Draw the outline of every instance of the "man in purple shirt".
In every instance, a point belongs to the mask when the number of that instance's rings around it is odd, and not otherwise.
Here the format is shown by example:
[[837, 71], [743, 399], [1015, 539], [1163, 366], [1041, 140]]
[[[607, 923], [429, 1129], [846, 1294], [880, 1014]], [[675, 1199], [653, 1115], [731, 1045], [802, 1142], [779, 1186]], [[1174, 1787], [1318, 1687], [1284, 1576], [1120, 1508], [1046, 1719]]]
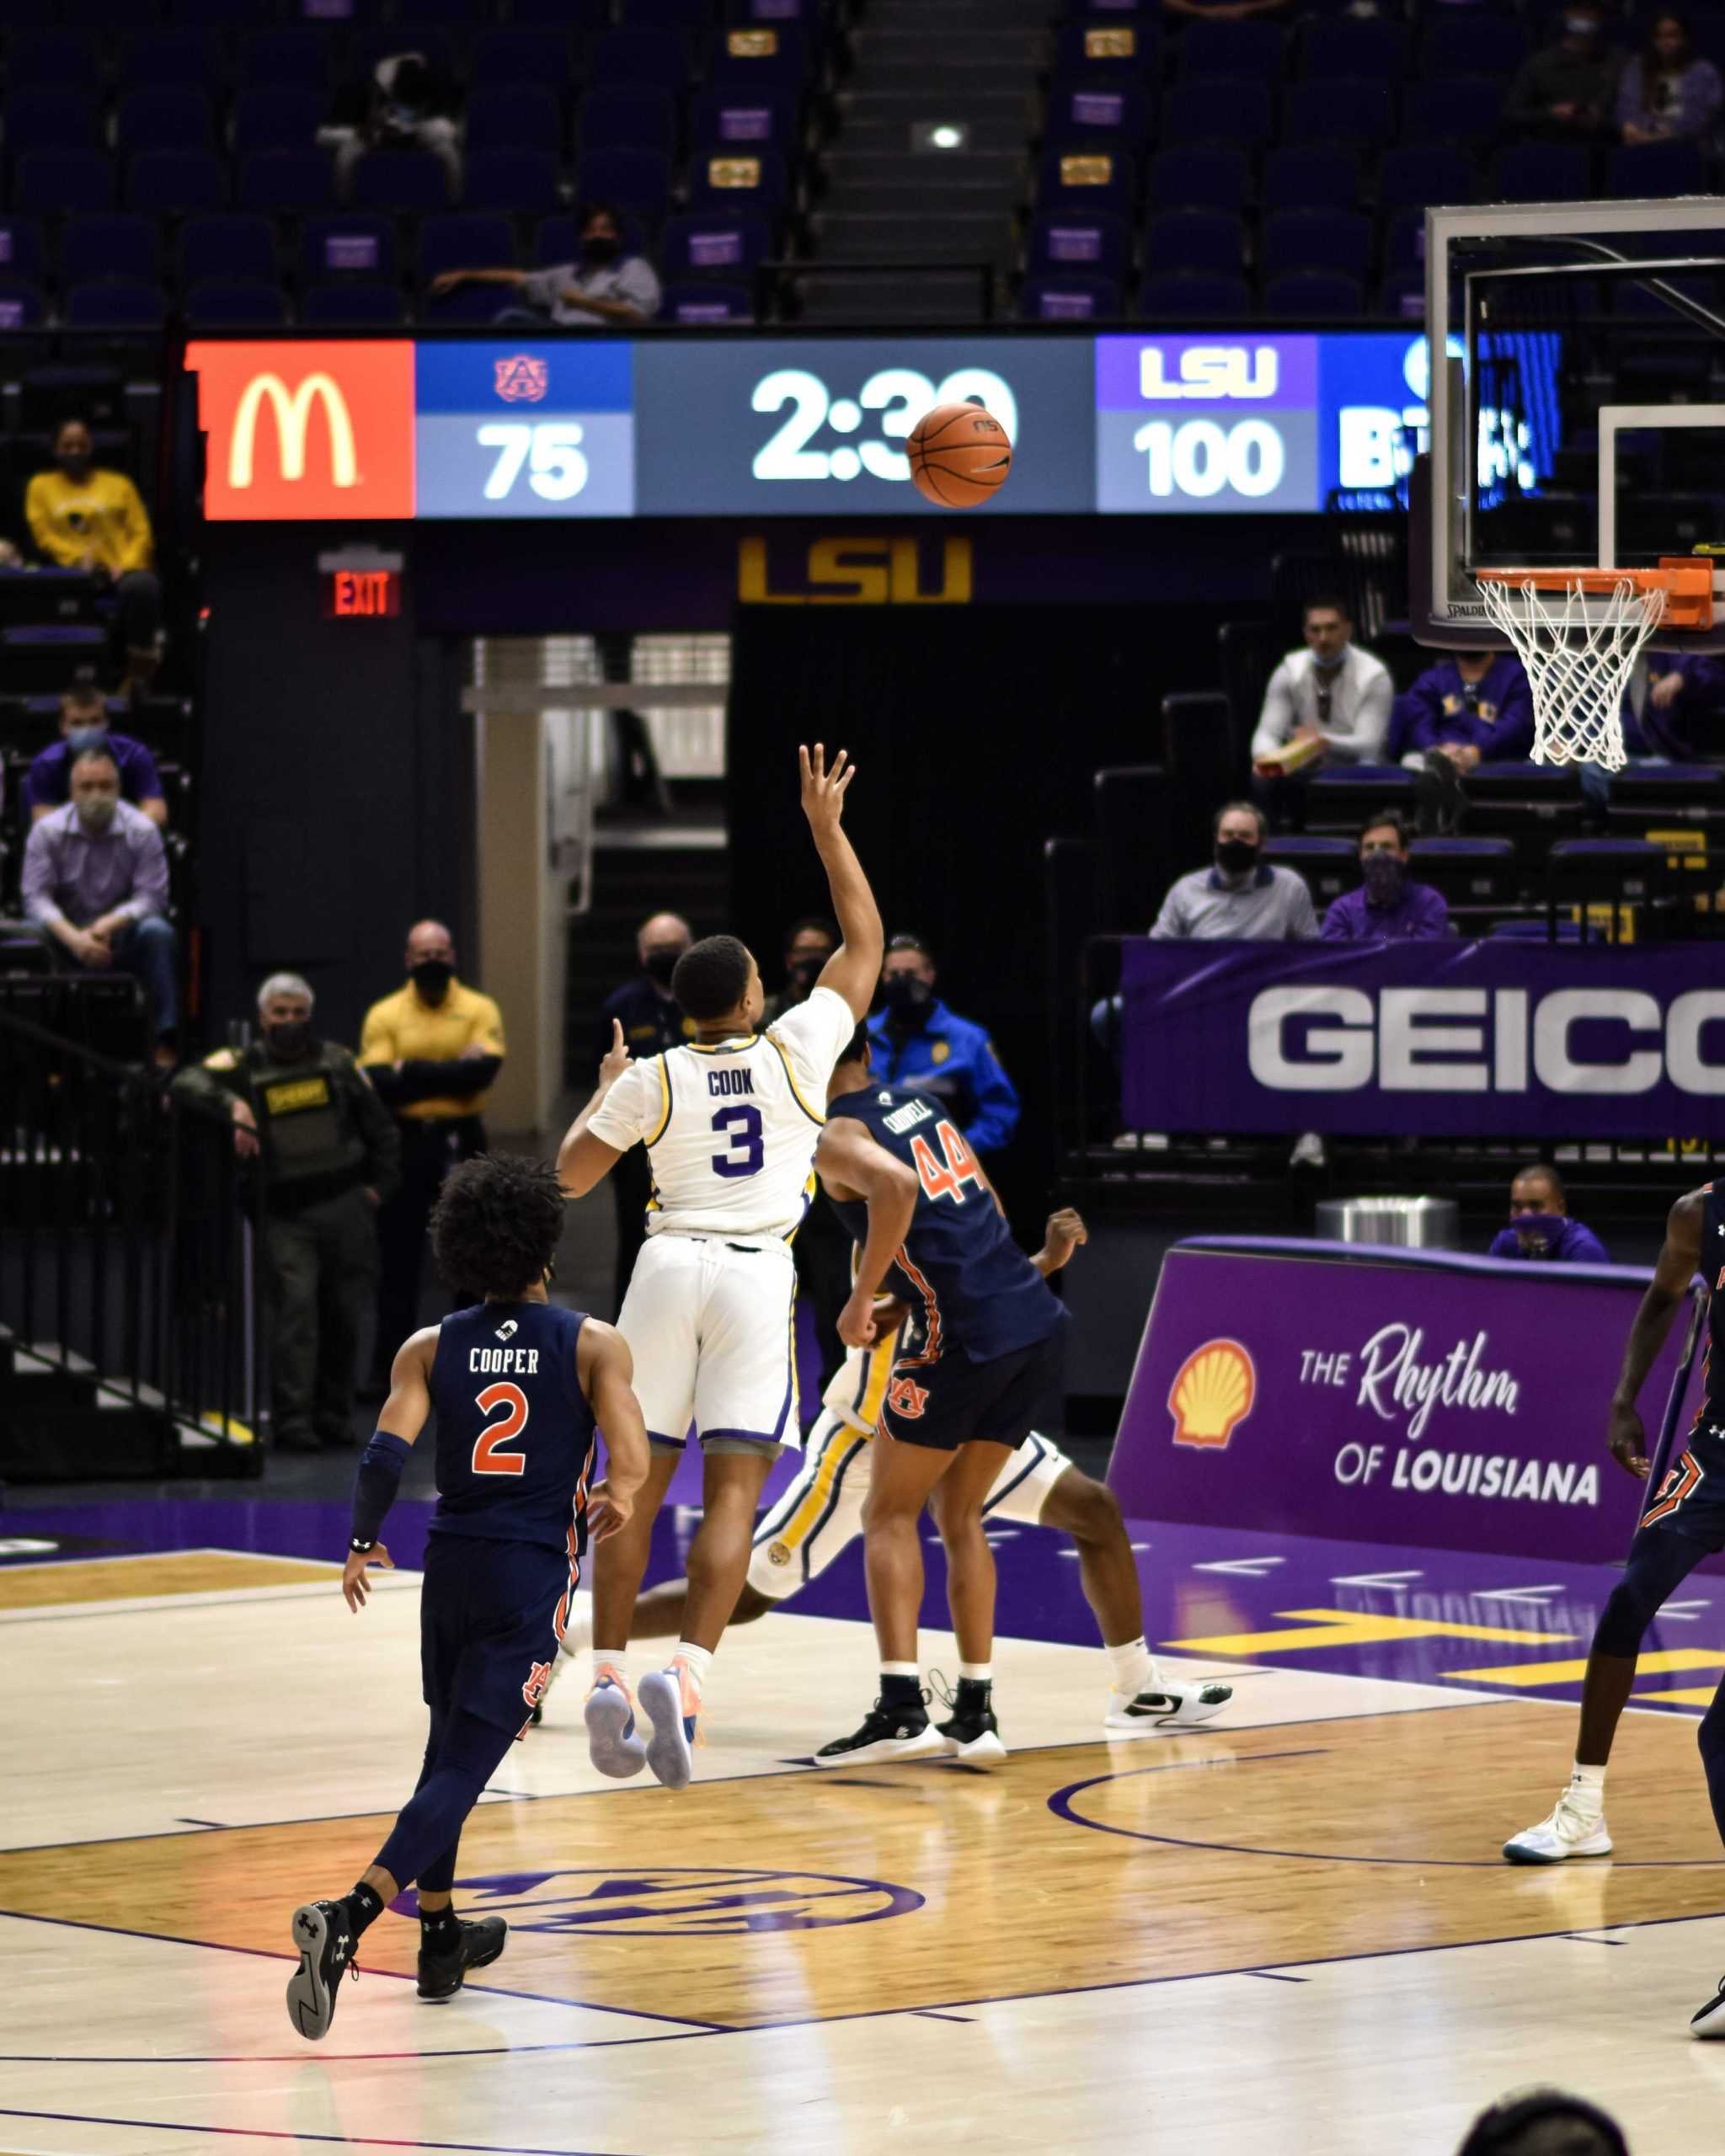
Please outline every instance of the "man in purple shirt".
[[1398, 814], [1386, 810], [1369, 821], [1360, 835], [1359, 852], [1362, 874], [1362, 887], [1334, 900], [1327, 910], [1322, 929], [1322, 940], [1390, 940], [1440, 938], [1450, 933], [1446, 902], [1432, 887], [1408, 881], [1409, 850], [1407, 828]]
[[1519, 1171], [1512, 1183], [1509, 1225], [1500, 1230], [1489, 1246], [1487, 1255], [1501, 1258], [1605, 1264], [1611, 1262], [1605, 1246], [1592, 1231], [1567, 1215], [1566, 1191], [1557, 1171], [1541, 1162]]
[[120, 768], [110, 750], [86, 748], [72, 762], [69, 802], [35, 822], [29, 835], [21, 876], [26, 915], [58, 963], [95, 972], [123, 970], [142, 983], [150, 1008], [158, 1065], [171, 1065], [175, 1059], [171, 1041], [178, 1022], [175, 934], [164, 915], [168, 899], [168, 867], [160, 835], [149, 818], [120, 800]]
[[1535, 733], [1530, 689], [1519, 661], [1512, 654], [1481, 652], [1448, 655], [1424, 671], [1397, 701], [1391, 718], [1390, 751], [1396, 760], [1418, 768], [1433, 752], [1442, 754], [1462, 776], [1485, 761], [1524, 760], [1530, 755]]
[[167, 805], [161, 781], [151, 752], [144, 744], [121, 734], [106, 732], [107, 704], [93, 683], [81, 682], [61, 697], [60, 739], [33, 758], [24, 784], [24, 798], [34, 820], [70, 798], [69, 782], [72, 760], [77, 749], [101, 738], [113, 751], [120, 775], [122, 799], [138, 808], [160, 828], [167, 823]]

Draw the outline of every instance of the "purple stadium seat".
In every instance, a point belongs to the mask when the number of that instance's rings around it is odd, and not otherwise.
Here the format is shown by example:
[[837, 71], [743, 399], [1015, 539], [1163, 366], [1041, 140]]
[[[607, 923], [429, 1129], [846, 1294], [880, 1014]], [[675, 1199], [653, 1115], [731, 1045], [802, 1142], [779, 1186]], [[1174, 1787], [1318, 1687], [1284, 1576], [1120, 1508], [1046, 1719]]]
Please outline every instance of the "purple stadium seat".
[[1495, 161], [1491, 179], [1492, 198], [1509, 201], [1551, 201], [1583, 200], [1592, 193], [1592, 155], [1586, 148], [1573, 145], [1528, 141], [1502, 151]]
[[1245, 320], [1255, 312], [1255, 305], [1245, 278], [1236, 273], [1156, 273], [1146, 279], [1138, 296], [1137, 318], [1149, 323], [1188, 320]]
[[1251, 161], [1245, 149], [1223, 143], [1198, 143], [1165, 149], [1151, 158], [1148, 169], [1147, 199], [1153, 210], [1194, 207], [1238, 211], [1244, 208], [1252, 184]]
[[497, 149], [532, 151], [556, 156], [561, 149], [563, 129], [562, 115], [558, 97], [548, 88], [531, 83], [508, 83], [474, 88], [468, 99], [466, 111], [466, 144], [469, 153]]
[[299, 233], [298, 275], [302, 287], [331, 284], [344, 278], [393, 284], [398, 275], [396, 226], [393, 218], [360, 212], [311, 216], [302, 222]]
[[1263, 270], [1266, 277], [1274, 280], [1299, 271], [1333, 271], [1363, 281], [1371, 265], [1373, 229], [1370, 218], [1356, 212], [1290, 210], [1274, 213], [1266, 219], [1263, 228]]
[[514, 0], [510, 15], [515, 25], [554, 26], [565, 36], [572, 33], [588, 35], [595, 33], [610, 24], [611, 14], [608, 0]]
[[771, 224], [762, 216], [714, 215], [677, 216], [666, 221], [660, 239], [659, 258], [665, 277], [685, 281], [708, 274], [720, 273], [734, 279], [766, 257], [772, 243]]
[[33, 281], [0, 274], [0, 333], [38, 328], [45, 319], [45, 302], [40, 286]]
[[653, 29], [618, 29], [606, 32], [596, 40], [591, 56], [590, 78], [595, 86], [632, 83], [656, 85], [673, 92], [680, 90], [690, 77], [690, 61], [686, 43], [676, 34]]
[[1310, 79], [1290, 85], [1284, 95], [1281, 139], [1287, 143], [1325, 141], [1374, 143], [1387, 141], [1395, 130], [1394, 98], [1388, 83], [1351, 78]]
[[712, 282], [667, 286], [661, 305], [660, 320], [691, 327], [751, 323], [756, 318], [750, 291], [745, 286]]
[[514, 267], [517, 259], [514, 226], [509, 217], [494, 214], [455, 213], [430, 216], [422, 220], [418, 235], [417, 275], [422, 287], [443, 271], [468, 267]]
[[1255, 147], [1267, 141], [1271, 132], [1272, 99], [1269, 88], [1263, 83], [1232, 78], [1181, 79], [1164, 100], [1162, 141], [1169, 144], [1226, 141]]
[[1045, 153], [1041, 162], [1036, 199], [1039, 213], [1129, 216], [1135, 189], [1135, 177], [1132, 158], [1120, 152], [1081, 151]]
[[353, 168], [349, 196], [356, 209], [382, 211], [434, 213], [447, 207], [450, 198], [449, 176], [442, 162], [429, 150], [374, 150], [360, 157]]
[[690, 35], [705, 29], [711, 19], [712, 10], [708, 0], [619, 0], [618, 19], [623, 26], [632, 28], [663, 28]]
[[1365, 312], [1365, 290], [1360, 280], [1337, 271], [1304, 270], [1289, 273], [1271, 280], [1265, 287], [1265, 307], [1268, 313], [1295, 318], [1356, 318]]
[[390, 284], [355, 284], [313, 287], [303, 295], [300, 310], [302, 324], [332, 327], [377, 328], [398, 326], [406, 319], [405, 304], [400, 289]]
[[35, 284], [41, 280], [45, 258], [42, 228], [38, 218], [0, 211], [0, 277]]
[[1267, 152], [1264, 163], [1263, 204], [1282, 209], [1346, 211], [1355, 207], [1362, 197], [1360, 157], [1352, 149], [1326, 144], [1286, 147]]
[[1300, 73], [1310, 77], [1348, 78], [1393, 82], [1405, 76], [1408, 67], [1407, 33], [1403, 24], [1382, 18], [1336, 17], [1307, 23], [1300, 45]]
[[1248, 19], [1209, 22], [1196, 19], [1188, 24], [1177, 49], [1181, 76], [1239, 77], [1271, 85], [1282, 78], [1285, 63], [1284, 37], [1279, 24]]
[[[1135, 16], [1092, 19], [1065, 24], [1058, 34], [1055, 65], [1055, 79], [1068, 79], [1082, 75], [1099, 77], [1118, 74], [1139, 81], [1156, 77], [1160, 67], [1160, 13], [1146, 10]], [[1249, 28], [1243, 23], [1229, 28]]]
[[222, 214], [189, 219], [180, 232], [179, 253], [180, 276], [186, 286], [208, 281], [232, 283], [270, 282], [278, 275], [274, 228], [267, 219], [254, 214]]
[[189, 323], [200, 328], [227, 327], [280, 326], [287, 319], [284, 296], [277, 285], [254, 280], [205, 280], [190, 286], [186, 294], [184, 312]]
[[692, 163], [686, 177], [690, 208], [698, 212], [724, 210], [772, 216], [782, 202], [786, 187], [784, 160], [776, 151], [758, 151], [751, 147], [742, 151], [716, 153]]
[[129, 207], [142, 213], [158, 216], [210, 213], [227, 206], [228, 176], [225, 162], [209, 151], [154, 150], [140, 153], [131, 160], [127, 176], [126, 199]]
[[68, 218], [61, 233], [59, 273], [64, 284], [71, 286], [113, 279], [153, 285], [160, 275], [160, 236], [157, 221], [140, 215], [108, 215]]
[[1145, 91], [1136, 84], [1092, 82], [1057, 84], [1049, 93], [1044, 141], [1049, 148], [1114, 146], [1134, 152], [1148, 133], [1147, 102]]
[[72, 29], [37, 29], [18, 32], [9, 42], [6, 57], [7, 78], [11, 89], [51, 88], [81, 89], [93, 93], [99, 86], [100, 71], [98, 48], [92, 39]]
[[167, 308], [161, 289], [154, 285], [109, 281], [72, 286], [66, 298], [66, 319], [70, 327], [96, 329], [158, 330], [163, 326]]
[[246, 86], [312, 88], [328, 93], [333, 48], [326, 31], [308, 24], [277, 28], [252, 29], [240, 45], [241, 75]]
[[1107, 213], [1081, 213], [1039, 215], [1033, 227], [1028, 246], [1028, 267], [1034, 275], [1061, 278], [1078, 272], [1114, 281], [1125, 275], [1130, 252], [1129, 230], [1122, 219]]
[[559, 203], [557, 160], [543, 152], [496, 149], [473, 152], [466, 160], [462, 200], [466, 208], [532, 216], [551, 214]]
[[793, 20], [728, 27], [710, 43], [706, 57], [707, 79], [731, 91], [746, 88], [752, 93], [772, 87], [787, 94], [798, 91], [807, 79], [809, 52], [804, 33]]
[[120, 101], [116, 119], [115, 146], [123, 160], [140, 152], [158, 150], [208, 150], [213, 139], [213, 117], [209, 98], [202, 89], [151, 87], [129, 91]]
[[1021, 287], [1017, 312], [1024, 321], [1099, 321], [1117, 318], [1121, 312], [1119, 285], [1114, 280], [1076, 274], [1028, 276]]
[[1620, 147], [1613, 151], [1607, 160], [1605, 192], [1610, 195], [1627, 200], [1702, 194], [1708, 187], [1701, 146], [1695, 141], [1675, 141]]
[[311, 215], [334, 206], [334, 168], [328, 152], [313, 147], [300, 150], [285, 149], [254, 152], [240, 163], [238, 200], [242, 208], [267, 215]]
[[1378, 195], [1381, 211], [1386, 213], [1443, 204], [1465, 203], [1473, 200], [1476, 185], [1474, 162], [1450, 146], [1424, 144], [1386, 149], [1379, 166]]
[[226, 77], [225, 56], [220, 40], [201, 28], [184, 26], [142, 29], [128, 40], [120, 58], [120, 82], [130, 88], [162, 87], [203, 89], [210, 94], [219, 91]]
[[1481, 142], [1495, 134], [1503, 103], [1503, 85], [1495, 78], [1474, 75], [1410, 83], [1404, 91], [1402, 139], [1409, 144], [1443, 141]]
[[1172, 273], [1238, 275], [1246, 253], [1246, 234], [1242, 221], [1235, 215], [1217, 211], [1181, 211], [1159, 214], [1148, 220], [1144, 231], [1144, 258], [1147, 270], [1159, 275]]
[[569, 71], [569, 49], [567, 34], [559, 29], [535, 27], [521, 21], [518, 19], [510, 26], [487, 30], [474, 42], [469, 76], [474, 90], [510, 85], [525, 85], [547, 89], [559, 96], [567, 85]]
[[96, 151], [45, 149], [30, 152], [19, 159], [13, 189], [13, 206], [19, 211], [43, 216], [63, 213], [99, 213], [113, 209], [116, 179], [113, 162], [105, 153]]
[[[577, 170], [575, 196], [580, 201], [604, 200], [616, 202], [656, 224], [665, 213], [670, 187], [670, 163], [663, 155], [629, 149], [590, 152], [580, 158]], [[747, 200], [737, 207], [750, 211], [759, 205]]]
[[671, 92], [654, 85], [624, 84], [597, 86], [581, 104], [577, 117], [576, 128], [582, 152], [616, 149], [638, 149], [670, 157], [675, 146], [676, 107]]
[[798, 112], [797, 99], [776, 92], [759, 91], [734, 79], [729, 83], [704, 88], [692, 100], [689, 109], [690, 148], [694, 156], [742, 152], [755, 147], [772, 147], [788, 154], [792, 150]]
[[233, 107], [233, 149], [240, 158], [264, 151], [307, 149], [314, 147], [317, 131], [328, 111], [328, 98], [323, 89], [292, 85], [249, 88], [239, 93]]
[[82, 89], [55, 88], [17, 89], [7, 99], [4, 112], [4, 147], [13, 159], [36, 150], [94, 150], [100, 146], [99, 118], [95, 96]]
[[1427, 8], [1420, 59], [1422, 72], [1431, 79], [1487, 72], [1506, 77], [1518, 68], [1530, 49], [1527, 27], [1513, 14], [1496, 10]]

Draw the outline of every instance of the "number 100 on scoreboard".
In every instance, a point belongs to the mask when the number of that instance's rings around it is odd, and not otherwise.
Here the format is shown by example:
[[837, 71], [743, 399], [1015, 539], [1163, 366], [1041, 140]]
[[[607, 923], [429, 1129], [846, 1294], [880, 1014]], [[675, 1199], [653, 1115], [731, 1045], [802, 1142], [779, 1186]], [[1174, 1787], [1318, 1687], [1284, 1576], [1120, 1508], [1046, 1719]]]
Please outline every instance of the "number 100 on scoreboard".
[[1097, 344], [1096, 403], [1097, 507], [1104, 514], [1236, 513], [1280, 510], [1306, 513], [1320, 508], [1318, 339], [1312, 336], [1267, 336], [1222, 332], [1206, 337], [1103, 337]]
[[421, 518], [628, 517], [635, 509], [633, 350], [622, 343], [420, 343], [416, 354], [416, 511]]

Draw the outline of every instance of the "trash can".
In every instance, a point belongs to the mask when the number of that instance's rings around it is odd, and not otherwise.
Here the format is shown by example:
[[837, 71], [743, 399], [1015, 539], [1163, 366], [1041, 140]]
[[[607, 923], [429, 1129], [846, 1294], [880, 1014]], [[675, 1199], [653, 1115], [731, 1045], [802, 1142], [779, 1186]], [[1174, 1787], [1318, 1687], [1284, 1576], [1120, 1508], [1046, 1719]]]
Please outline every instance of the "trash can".
[[1316, 1233], [1320, 1239], [1358, 1244], [1452, 1250], [1460, 1245], [1460, 1210], [1455, 1200], [1428, 1197], [1372, 1196], [1320, 1202], [1316, 1209]]

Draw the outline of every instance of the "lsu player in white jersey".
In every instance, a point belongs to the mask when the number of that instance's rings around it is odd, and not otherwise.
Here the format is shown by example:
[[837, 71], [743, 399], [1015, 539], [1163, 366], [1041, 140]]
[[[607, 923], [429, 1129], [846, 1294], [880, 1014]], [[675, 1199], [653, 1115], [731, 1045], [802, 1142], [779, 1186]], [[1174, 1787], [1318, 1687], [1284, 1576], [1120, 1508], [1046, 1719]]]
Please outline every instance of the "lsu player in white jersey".
[[[703, 1678], [747, 1575], [753, 1524], [766, 1472], [784, 1446], [799, 1444], [794, 1364], [795, 1272], [789, 1245], [814, 1193], [813, 1166], [831, 1071], [874, 996], [884, 949], [880, 914], [841, 819], [854, 770], [840, 750], [829, 772], [820, 744], [798, 750], [803, 808], [825, 868], [842, 939], [808, 999], [760, 1033], [765, 994], [755, 959], [736, 938], [718, 936], [692, 945], [680, 959], [670, 985], [697, 1038], [638, 1065], [629, 1059], [619, 1027], [594, 1095], [564, 1137], [557, 1163], [564, 1191], [584, 1195], [635, 1142], [648, 1147], [654, 1182], [646, 1237], [616, 1324], [636, 1359], [636, 1389], [653, 1450], [652, 1469], [628, 1525], [607, 1541], [595, 1566], [593, 1683], [585, 1709], [592, 1758], [601, 1771], [622, 1779], [647, 1765], [670, 1787], [689, 1781]], [[639, 1737], [622, 1663], [653, 1524], [692, 1422], [703, 1449], [703, 1518], [690, 1551], [686, 1614], [670, 1666], [643, 1675], [638, 1695], [651, 1737]], [[841, 1338], [852, 1346], [872, 1337], [871, 1304], [891, 1254], [873, 1255], [838, 1321]]]
[[[1161, 1731], [1184, 1729], [1211, 1720], [1231, 1698], [1231, 1686], [1210, 1680], [1171, 1678], [1160, 1668], [1145, 1639], [1140, 1587], [1127, 1531], [1113, 1492], [1081, 1470], [1051, 1438], [1033, 1431], [1006, 1462], [983, 1504], [984, 1517], [1062, 1530], [1076, 1545], [1083, 1591], [1096, 1618], [1111, 1673], [1102, 1732], [1109, 1741], [1128, 1741]], [[874, 1347], [852, 1349], [823, 1396], [823, 1412], [808, 1434], [801, 1470], [756, 1527], [746, 1582], [729, 1622], [750, 1623], [796, 1594], [862, 1534], [872, 1444], [895, 1360], [907, 1350], [904, 1336], [890, 1328]], [[680, 1637], [689, 1583], [674, 1580], [647, 1591], [636, 1603], [632, 1638]], [[1061, 1268], [1086, 1233], [1081, 1217], [1068, 1208], [1049, 1217], [1043, 1247], [1029, 1262], [1046, 1276]], [[590, 1606], [579, 1596], [563, 1643], [563, 1655], [574, 1657], [585, 1649], [590, 1632]], [[876, 1321], [891, 1326], [895, 1308], [883, 1302]]]

